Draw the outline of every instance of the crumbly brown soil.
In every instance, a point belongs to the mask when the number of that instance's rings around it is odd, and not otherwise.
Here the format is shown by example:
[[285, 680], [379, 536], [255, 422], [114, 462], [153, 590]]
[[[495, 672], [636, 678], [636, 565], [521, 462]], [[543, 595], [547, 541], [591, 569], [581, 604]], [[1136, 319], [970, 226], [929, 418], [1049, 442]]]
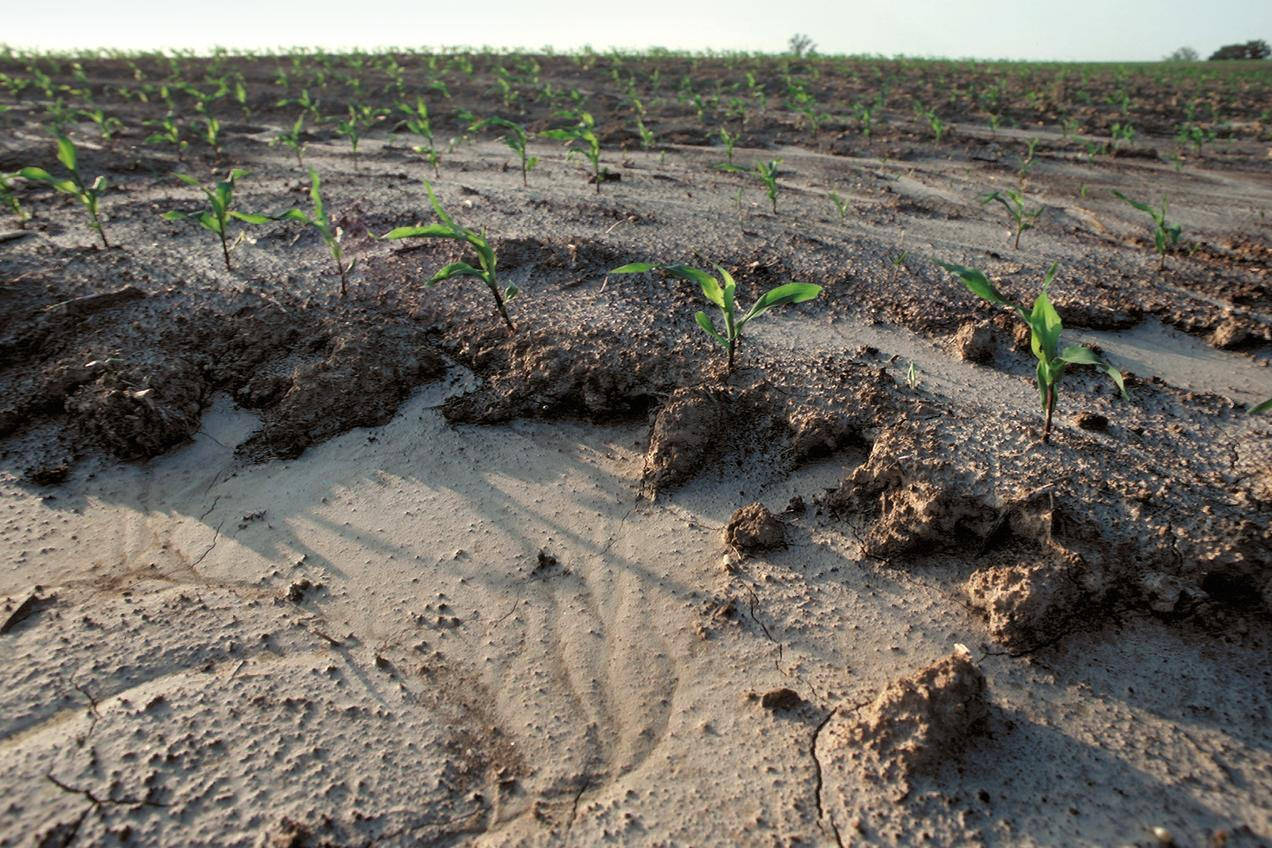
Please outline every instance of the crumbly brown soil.
[[[503, 281], [520, 287], [506, 328], [480, 282], [425, 283], [441, 265], [469, 257], [455, 242], [381, 242], [390, 227], [433, 220], [419, 179], [430, 172], [392, 120], [371, 130], [355, 170], [344, 139], [317, 128], [306, 145], [355, 271], [346, 298], [319, 236], [282, 222], [243, 231], [226, 272], [213, 235], [159, 216], [194, 201], [174, 172], [210, 178], [241, 166], [240, 207], [268, 212], [307, 203], [308, 177], [271, 138], [295, 118], [277, 103], [274, 59], [243, 60], [251, 112], [225, 106], [225, 150], [173, 152], [142, 142], [163, 108], [113, 94], [133, 73], [121, 61], [85, 61], [90, 90], [128, 125], [114, 145], [96, 144], [90, 124], [72, 126], [85, 173], [112, 180], [103, 202], [112, 248], [98, 248], [74, 201], [25, 185], [19, 194], [34, 216], [17, 239], [0, 241], [0, 544], [6, 655], [4, 845], [202, 840], [214, 844], [1083, 844], [1146, 843], [1160, 823], [1183, 844], [1263, 845], [1269, 839], [1268, 628], [1272, 607], [1272, 425], [1245, 410], [1271, 394], [1272, 318], [1263, 214], [1272, 210], [1264, 116], [1268, 71], [1214, 69], [1211, 81], [1024, 67], [1006, 76], [976, 66], [664, 59], [629, 63], [659, 149], [643, 152], [609, 58], [536, 57], [543, 80], [585, 94], [613, 180], [595, 190], [559, 146], [536, 140], [529, 188], [494, 138], [464, 139], [445, 153], [433, 187], [454, 217], [490, 235]], [[1075, 367], [1064, 376], [1052, 440], [1044, 445], [1028, 337], [1013, 314], [978, 301], [929, 258], [982, 267], [1009, 297], [1029, 304], [1052, 260], [1062, 267], [1051, 292], [1070, 341], [1098, 345], [1127, 375], [1129, 402], [1101, 374]], [[724, 265], [737, 277], [740, 304], [791, 278], [825, 286], [817, 301], [773, 311], [747, 327], [733, 373], [692, 315], [706, 305], [696, 287], [656, 274], [606, 276], [632, 260]], [[751, 101], [736, 159], [783, 159], [778, 215], [751, 177], [717, 171], [722, 104], [700, 116], [672, 93], [683, 75]], [[412, 90], [440, 75], [453, 95], [429, 97], [438, 136], [458, 134], [460, 110], [495, 111], [493, 62], [401, 58]], [[31, 89], [10, 104], [0, 170], [55, 163]], [[1233, 83], [1220, 139], [1172, 164], [1175, 126], [1215, 79]], [[1146, 218], [1111, 196], [1112, 188], [1149, 201], [1166, 195], [1186, 241], [1158, 271]], [[1121, 156], [1092, 156], [1057, 123], [1072, 116], [1091, 137], [1126, 119], [1108, 100], [1125, 89], [1139, 135]], [[1016, 251], [984, 191], [1017, 185], [1045, 211]], [[814, 130], [782, 104], [782, 71], [797, 75], [835, 115]], [[559, 124], [552, 103], [521, 78], [511, 116], [538, 130]], [[870, 137], [847, 115], [887, 77], [891, 94]], [[958, 93], [1002, 82], [999, 130]], [[912, 103], [931, 105], [956, 126], [938, 145]], [[324, 113], [339, 113], [354, 94], [338, 81], [324, 89]], [[769, 105], [738, 87], [756, 69]], [[1018, 173], [1030, 137], [1040, 138], [1029, 173]], [[364, 71], [371, 91], [388, 82], [379, 68]]]

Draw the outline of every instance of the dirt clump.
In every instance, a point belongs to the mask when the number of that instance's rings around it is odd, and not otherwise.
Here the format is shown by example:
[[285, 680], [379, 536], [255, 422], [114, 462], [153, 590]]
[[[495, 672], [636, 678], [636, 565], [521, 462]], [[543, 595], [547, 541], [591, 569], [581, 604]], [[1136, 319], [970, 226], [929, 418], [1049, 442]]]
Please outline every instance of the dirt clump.
[[723, 453], [724, 447], [720, 436], [729, 421], [748, 417], [757, 410], [753, 392], [742, 391], [726, 386], [691, 386], [675, 390], [654, 417], [643, 473], [643, 486], [650, 495], [685, 482], [695, 475], [703, 466]]
[[[237, 449], [240, 454], [257, 461], [298, 456], [308, 446], [355, 427], [378, 426], [388, 422], [407, 395], [419, 382], [439, 376], [446, 366], [439, 354], [425, 343], [420, 333], [406, 328], [383, 328], [374, 334], [358, 329], [332, 339], [325, 358], [296, 369], [274, 405], [266, 411], [264, 426]], [[265, 396], [276, 393], [283, 387], [275, 381], [260, 393]]]
[[655, 394], [668, 391], [677, 383], [677, 371], [670, 356], [645, 349], [606, 327], [577, 328], [577, 332], [555, 328], [525, 328], [510, 337], [501, 330], [462, 340], [454, 347], [454, 356], [484, 378], [484, 384], [476, 391], [451, 399], [442, 410], [450, 421], [469, 423], [498, 423], [521, 417], [576, 415], [595, 421], [610, 420], [644, 413]]
[[785, 542], [784, 524], [761, 502], [754, 502], [735, 510], [722, 532], [723, 538], [726, 545], [742, 554], [747, 554], [769, 550], [784, 546]]
[[963, 360], [976, 363], [985, 363], [993, 360], [996, 344], [994, 328], [986, 322], [966, 322], [958, 329], [953, 339], [953, 344], [956, 354]]
[[191, 362], [178, 359], [152, 365], [149, 369], [105, 369], [93, 384], [79, 387], [65, 401], [65, 408], [81, 431], [121, 459], [140, 459], [157, 455], [187, 440], [198, 428], [208, 385]]
[[958, 645], [953, 652], [910, 675], [890, 682], [855, 718], [841, 717], [828, 730], [843, 758], [838, 760], [851, 762], [866, 780], [897, 785], [904, 790], [912, 776], [919, 773], [929, 773], [960, 754], [968, 741], [986, 730], [989, 714], [986, 680], [965, 646]]
[[1027, 651], [1053, 640], [1064, 631], [1091, 601], [1076, 575], [1081, 564], [1056, 552], [1058, 555], [1035, 559], [1030, 557], [1014, 564], [982, 568], [969, 576], [964, 588], [971, 605], [986, 616], [989, 633], [995, 641], [1013, 650]]

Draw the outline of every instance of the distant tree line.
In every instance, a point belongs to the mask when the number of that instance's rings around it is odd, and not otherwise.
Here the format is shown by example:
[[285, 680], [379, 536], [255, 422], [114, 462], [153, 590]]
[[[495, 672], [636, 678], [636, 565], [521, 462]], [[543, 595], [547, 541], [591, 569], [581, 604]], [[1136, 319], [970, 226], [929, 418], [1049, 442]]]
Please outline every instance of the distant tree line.
[[[1269, 58], [1272, 54], [1272, 49], [1264, 40], [1252, 40], [1246, 43], [1228, 45], [1221, 47], [1210, 56], [1208, 60], [1246, 60], [1251, 59], [1260, 60]], [[1164, 57], [1164, 61], [1181, 62], [1197, 61], [1201, 57], [1193, 47], [1183, 46]]]
[[1272, 49], [1264, 40], [1252, 40], [1243, 44], [1235, 44], [1223, 46], [1210, 56], [1208, 60], [1238, 60], [1251, 59], [1262, 60], [1272, 56]]

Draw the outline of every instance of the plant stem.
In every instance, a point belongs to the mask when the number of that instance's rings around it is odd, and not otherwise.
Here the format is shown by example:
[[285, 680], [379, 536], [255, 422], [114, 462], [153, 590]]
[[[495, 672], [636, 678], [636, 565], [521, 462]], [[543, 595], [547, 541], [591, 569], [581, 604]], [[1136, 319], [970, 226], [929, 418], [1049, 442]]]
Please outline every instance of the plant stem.
[[1015, 236], [1014, 245], [1014, 249], [1019, 249], [1019, 243], [1022, 231], [1022, 228], [1018, 225]]
[[492, 285], [490, 287], [495, 300], [498, 310], [501, 316], [511, 331], [515, 333], [516, 329], [507, 312], [503, 299], [496, 286]]
[[1052, 418], [1055, 402], [1055, 390], [1054, 385], [1048, 386], [1046, 405], [1046, 415], [1044, 429], [1041, 440], [1043, 444], [1048, 443], [1052, 422]]
[[227, 270], [232, 272], [232, 269], [229, 256], [224, 229], [224, 222], [222, 222], [222, 228], [219, 234], [223, 253], [224, 260]]
[[735, 354], [736, 340], [730, 339], [727, 346], [727, 373], [733, 373], [734, 369], [734, 358]]

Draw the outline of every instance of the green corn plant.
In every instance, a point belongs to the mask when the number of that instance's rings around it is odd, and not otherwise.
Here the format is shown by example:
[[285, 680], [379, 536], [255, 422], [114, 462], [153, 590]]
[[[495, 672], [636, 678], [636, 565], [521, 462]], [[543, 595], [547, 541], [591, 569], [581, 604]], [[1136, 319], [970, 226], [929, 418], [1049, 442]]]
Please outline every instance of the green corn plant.
[[1009, 301], [991, 284], [985, 274], [978, 270], [937, 260], [938, 265], [959, 277], [967, 289], [988, 302], [1013, 309], [1031, 330], [1031, 349], [1037, 361], [1036, 379], [1046, 420], [1040, 441], [1048, 443], [1057, 396], [1057, 386], [1068, 365], [1090, 365], [1105, 370], [1119, 389], [1123, 397], [1128, 399], [1122, 373], [1085, 346], [1070, 346], [1060, 349], [1059, 340], [1062, 328], [1061, 319], [1048, 298], [1048, 290], [1058, 267], [1054, 262], [1046, 273], [1041, 290], [1030, 311]]
[[215, 157], [220, 158], [221, 154], [221, 147], [220, 136], [221, 126], [219, 120], [211, 115], [206, 115], [204, 119], [204, 139], [209, 146], [213, 150]]
[[145, 139], [145, 144], [171, 144], [177, 149], [179, 158], [183, 154], [189, 143], [181, 137], [180, 130], [170, 112], [161, 122], [151, 122], [152, 126], [159, 126], [158, 131], [153, 133]]
[[106, 115], [101, 108], [89, 110], [82, 110], [80, 114], [94, 123], [98, 128], [101, 138], [109, 145], [113, 144], [115, 135], [122, 131], [124, 125], [121, 120], [115, 117]]
[[1112, 140], [1112, 150], [1116, 151], [1124, 143], [1130, 143], [1134, 138], [1136, 133], [1133, 126], [1128, 124], [1115, 123], [1111, 125], [1110, 132]]
[[1007, 211], [1015, 227], [1013, 249], [1019, 249], [1019, 243], [1021, 235], [1024, 231], [1034, 228], [1037, 220], [1043, 210], [1041, 206], [1031, 211], [1026, 208], [1023, 196], [1020, 192], [1013, 189], [1007, 189], [1003, 192], [994, 191], [983, 196], [980, 201], [983, 205], [995, 201], [1001, 204]]
[[280, 133], [272, 140], [271, 144], [283, 144], [293, 151], [299, 167], [304, 168], [302, 155], [304, 144], [302, 137], [304, 120], [307, 113], [302, 111], [297, 117], [290, 130]]
[[1206, 129], [1195, 123], [1186, 123], [1179, 128], [1176, 138], [1182, 143], [1193, 145], [1195, 156], [1201, 156], [1203, 144], [1214, 139], [1214, 132]]
[[404, 124], [409, 131], [423, 139], [426, 144], [413, 146], [412, 150], [417, 153], [425, 155], [433, 169], [435, 179], [439, 176], [439, 167], [440, 155], [436, 148], [428, 108], [422, 97], [418, 97], [415, 106], [404, 104], [398, 104], [399, 110], [407, 116]]
[[728, 131], [727, 127], [722, 126], [719, 131], [719, 136], [725, 147], [726, 155], [726, 163], [722, 163], [727, 169], [732, 170], [736, 167], [733, 162], [734, 150], [737, 141], [737, 137]]
[[773, 213], [777, 214], [777, 205], [778, 187], [777, 180], [778, 170], [781, 160], [768, 160], [770, 161], [757, 163], [754, 168], [755, 172], [764, 184], [771, 203]]
[[496, 275], [497, 258], [484, 233], [479, 234], [455, 222], [442, 207], [429, 182], [424, 181], [431, 205], [441, 223], [422, 226], [397, 227], [381, 237], [390, 240], [412, 238], [445, 238], [463, 242], [472, 247], [477, 256], [479, 268], [462, 261], [449, 264], [440, 269], [427, 283], [430, 287], [439, 282], [455, 277], [474, 277], [483, 281], [488, 287], [494, 299], [498, 312], [511, 332], [516, 332], [516, 328], [510, 318], [505, 303], [516, 297], [520, 290], [514, 285], [508, 285], [501, 293]]
[[565, 141], [567, 145], [577, 142], [581, 143], [584, 155], [592, 165], [593, 172], [592, 179], [599, 195], [602, 178], [602, 170], [600, 166], [600, 142], [595, 133], [595, 123], [593, 117], [589, 112], [577, 112], [578, 122], [575, 126], [567, 128], [550, 130], [543, 133], [544, 137]]
[[1153, 219], [1154, 229], [1154, 243], [1156, 251], [1159, 255], [1159, 271], [1164, 269], [1166, 256], [1170, 249], [1178, 244], [1182, 228], [1178, 225], [1171, 225], [1165, 220], [1168, 209], [1167, 199], [1163, 196], [1160, 209], [1155, 209], [1147, 204], [1133, 200], [1118, 191], [1114, 190], [1113, 194], [1134, 208], [1149, 215]]
[[1248, 410], [1248, 414], [1254, 415], [1263, 413], [1272, 410], [1272, 397], [1266, 400], [1253, 406]]
[[384, 110], [365, 104], [349, 104], [346, 119], [336, 121], [336, 133], [349, 139], [351, 145], [355, 170], [359, 168], [358, 147], [361, 139], [369, 128], [378, 120], [384, 116]]
[[1039, 143], [1039, 139], [1037, 137], [1028, 139], [1026, 153], [1018, 170], [1018, 174], [1023, 178], [1030, 172], [1035, 160], [1035, 152], [1036, 148]]
[[13, 180], [19, 177], [18, 173], [8, 174], [0, 173], [0, 206], [7, 206], [17, 219], [19, 227], [23, 227], [30, 218], [29, 212], [21, 205]]
[[705, 271], [680, 264], [668, 265], [634, 262], [611, 270], [612, 274], [642, 273], [657, 270], [698, 285], [706, 299], [722, 312], [723, 329], [718, 329], [711, 317], [701, 310], [694, 315], [699, 327], [727, 350], [726, 373], [733, 373], [736, 350], [740, 343], [744, 327], [752, 320], [776, 306], [805, 302], [816, 298], [822, 290], [820, 286], [804, 283], [790, 282], [772, 289], [756, 300], [745, 314], [738, 316], [735, 301], [736, 283], [731, 274], [720, 265], [715, 266], [724, 284]]
[[841, 224], [846, 220], [846, 216], [851, 207], [848, 201], [836, 192], [832, 191], [829, 196], [838, 214]]
[[528, 172], [538, 165], [538, 158], [527, 154], [527, 142], [530, 135], [524, 127], [511, 121], [498, 117], [491, 117], [480, 122], [476, 128], [496, 127], [505, 130], [502, 139], [507, 146], [519, 155], [523, 180], [523, 186], [528, 186]]
[[60, 179], [53, 176], [47, 171], [38, 167], [27, 167], [20, 170], [18, 175], [29, 181], [43, 183], [62, 193], [73, 195], [80, 201], [90, 217], [90, 226], [99, 236], [104, 247], [109, 247], [99, 213], [99, 200], [107, 188], [107, 182], [104, 176], [99, 176], [90, 184], [86, 184], [77, 167], [77, 149], [67, 136], [58, 133], [57, 137], [58, 160], [71, 175], [71, 179]]
[[312, 115], [313, 119], [317, 122], [321, 120], [321, 114], [318, 100], [310, 96], [308, 89], [303, 89], [297, 98], [281, 99], [276, 103], [276, 107], [282, 107], [290, 105], [297, 105], [301, 107], [303, 113]]
[[292, 220], [315, 228], [320, 234], [340, 274], [342, 299], [347, 295], [347, 275], [353, 271], [356, 265], [356, 259], [345, 264], [341, 245], [342, 231], [337, 227], [333, 227], [325, 207], [320, 190], [320, 178], [316, 170], [310, 169], [311, 188], [310, 195], [313, 209], [309, 212], [294, 208], [269, 218], [276, 220]]
[[195, 220], [205, 229], [219, 236], [226, 270], [232, 272], [227, 239], [227, 227], [231, 219], [252, 224], [264, 224], [274, 219], [269, 216], [243, 212], [233, 208], [233, 194], [237, 181], [248, 173], [241, 169], [232, 169], [225, 180], [217, 181], [212, 188], [204, 187], [195, 177], [179, 173], [175, 175], [180, 181], [203, 192], [208, 202], [207, 208], [190, 211], [169, 211], [162, 216], [168, 221]]
[[939, 145], [949, 126], [933, 111], [926, 111], [925, 116], [931, 129], [935, 143]]

